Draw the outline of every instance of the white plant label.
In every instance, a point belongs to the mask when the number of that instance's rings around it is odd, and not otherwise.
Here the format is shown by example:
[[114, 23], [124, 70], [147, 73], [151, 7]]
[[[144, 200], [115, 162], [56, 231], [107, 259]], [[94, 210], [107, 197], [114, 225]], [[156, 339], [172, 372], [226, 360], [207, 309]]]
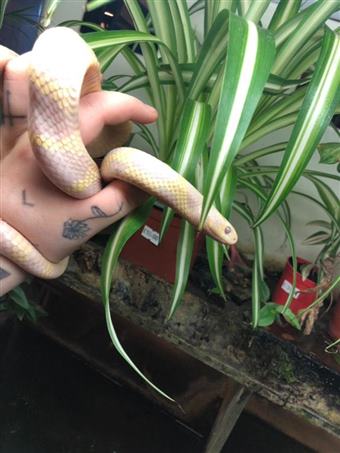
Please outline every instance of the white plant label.
[[[289, 282], [290, 281], [284, 280], [281, 286], [281, 287], [287, 294], [291, 294], [293, 287], [291, 283]], [[300, 294], [300, 291], [296, 286], [295, 291], [293, 298], [296, 299], [298, 298]]]
[[146, 239], [156, 246], [158, 246], [160, 241], [160, 237], [159, 233], [147, 225], [145, 225], [142, 231], [141, 235]]

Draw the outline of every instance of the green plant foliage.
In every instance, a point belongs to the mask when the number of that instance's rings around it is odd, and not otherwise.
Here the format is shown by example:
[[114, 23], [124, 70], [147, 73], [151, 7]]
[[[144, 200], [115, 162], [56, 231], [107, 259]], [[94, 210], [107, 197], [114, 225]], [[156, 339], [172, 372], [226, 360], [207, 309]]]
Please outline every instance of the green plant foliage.
[[[225, 299], [222, 277], [222, 270], [225, 253], [224, 247], [216, 241], [209, 237], [206, 237], [206, 245], [209, 267], [213, 280], [220, 295]], [[225, 175], [224, 180], [220, 188], [219, 196], [214, 204], [226, 218], [229, 218], [232, 209], [237, 187], [238, 177], [236, 168], [230, 167]]]
[[0, 27], [1, 29], [4, 20], [5, 14], [6, 9], [8, 4], [8, 0], [1, 0], [0, 3]]
[[[200, 157], [207, 144], [209, 125], [211, 119], [211, 115], [209, 106], [202, 102], [198, 102], [189, 100], [184, 108], [180, 122], [179, 136], [170, 162], [170, 166], [194, 185], [195, 171]], [[172, 209], [166, 208], [164, 212], [164, 216], [160, 236], [160, 240], [162, 240], [174, 215]]]
[[183, 295], [186, 288], [190, 270], [191, 261], [196, 233], [195, 228], [187, 221], [183, 220], [181, 226], [180, 236], [177, 247], [176, 264], [176, 275], [175, 282], [172, 293], [172, 303], [168, 319], [170, 319], [182, 301]]
[[221, 91], [215, 130], [204, 188], [204, 201], [201, 220], [201, 227], [213, 203], [225, 172], [232, 163], [236, 156], [263, 90], [270, 72], [270, 68], [275, 56], [274, 44], [270, 36], [251, 23], [237, 16], [230, 14], [229, 25], [229, 39], [225, 71]]
[[261, 327], [267, 327], [271, 325], [278, 320], [281, 315], [283, 316], [285, 320], [295, 328], [301, 331], [301, 326], [298, 318], [289, 308], [285, 309], [282, 305], [274, 304], [276, 303], [269, 302], [262, 307], [259, 313], [258, 326]]
[[124, 349], [120, 342], [113, 325], [111, 316], [110, 303], [110, 291], [113, 277], [113, 273], [120, 253], [125, 243], [143, 224], [147, 218], [153, 204], [153, 199], [149, 199], [144, 206], [138, 208], [134, 216], [123, 219], [120, 223], [116, 225], [116, 231], [111, 236], [107, 244], [102, 260], [101, 287], [107, 327], [111, 340], [117, 351], [134, 370], [145, 381], [160, 394], [171, 401], [174, 400], [151, 382], [140, 370], [134, 363]]
[[[340, 7], [340, 0], [329, 1], [319, 0], [301, 10], [301, 0], [280, 0], [266, 29], [263, 19], [270, 2], [243, 0], [197, 0], [189, 9], [186, 0], [147, 0], [149, 15], [145, 17], [138, 0], [124, 0], [136, 30], [109, 31], [97, 30], [83, 36], [96, 53], [104, 71], [118, 55], [123, 55], [133, 74], [107, 76], [103, 82], [104, 88], [128, 92], [143, 89], [150, 102], [157, 108], [159, 115], [156, 132], [146, 126], [138, 125], [136, 134], [148, 144], [153, 153], [191, 181], [204, 194], [201, 227], [212, 205], [228, 217], [235, 211], [242, 216], [253, 233], [254, 252], [252, 282], [252, 327], [269, 325], [281, 316], [297, 328], [301, 326], [289, 308], [294, 290], [283, 307], [271, 303], [263, 269], [266, 241], [261, 229], [263, 222], [275, 215], [279, 221], [290, 248], [294, 272], [293, 288], [295, 284], [297, 264], [294, 239], [291, 229], [292, 213], [288, 203], [290, 194], [305, 198], [328, 215], [327, 225], [314, 224], [317, 230], [307, 238], [308, 242], [323, 244], [317, 262], [338, 253], [340, 242], [338, 197], [326, 181], [340, 182], [339, 175], [307, 169], [311, 156], [319, 149], [321, 163], [339, 164], [339, 143], [319, 144], [333, 114], [340, 112], [340, 31], [330, 31], [325, 22]], [[123, 350], [113, 330], [108, 302], [113, 272], [121, 250], [128, 239], [146, 218], [151, 202], [141, 208], [119, 224], [109, 241], [103, 258], [102, 291], [110, 334], [119, 352], [134, 366]], [[179, 308], [188, 277], [194, 236], [194, 229], [183, 221], [177, 253], [177, 273], [170, 316]], [[227, 254], [225, 249], [209, 237], [206, 241], [206, 250], [210, 269], [217, 291], [223, 296], [222, 265]], [[294, 126], [286, 141], [263, 147], [258, 142], [270, 134], [288, 126]], [[308, 178], [316, 188], [316, 197], [302, 192], [294, 187], [301, 177]], [[203, 38], [197, 33], [191, 17], [202, 13]], [[173, 213], [166, 208], [161, 237], [165, 235]], [[262, 159], [274, 155], [281, 160], [278, 165], [264, 165]], [[318, 296], [318, 303], [329, 293], [328, 289]], [[134, 52], [136, 44], [140, 46], [142, 57]], [[69, 21], [69, 27], [81, 22]], [[244, 194], [244, 202], [240, 202], [239, 194]], [[92, 0], [91, 7], [99, 2]], [[252, 202], [246, 197], [250, 192]]]
[[113, 0], [91, 0], [87, 3], [86, 8], [86, 10], [90, 12], [96, 9], [106, 5], [113, 2], [111, 1]]
[[339, 164], [340, 162], [340, 143], [326, 143], [322, 144], [319, 144], [317, 148], [319, 152], [320, 156], [320, 163], [327, 164]]
[[7, 294], [0, 299], [0, 312], [5, 311], [10, 314], [14, 314], [21, 321], [26, 319], [32, 322], [36, 323], [41, 316], [46, 316], [46, 313], [40, 306], [29, 301], [23, 289], [19, 286], [12, 290]]
[[303, 172], [332, 117], [336, 107], [340, 101], [340, 37], [330, 30], [326, 30], [323, 40], [323, 47], [313, 78], [306, 94], [285, 152], [280, 171], [274, 182], [273, 189], [266, 202], [265, 206], [256, 223], [258, 225], [271, 215], [287, 196]]

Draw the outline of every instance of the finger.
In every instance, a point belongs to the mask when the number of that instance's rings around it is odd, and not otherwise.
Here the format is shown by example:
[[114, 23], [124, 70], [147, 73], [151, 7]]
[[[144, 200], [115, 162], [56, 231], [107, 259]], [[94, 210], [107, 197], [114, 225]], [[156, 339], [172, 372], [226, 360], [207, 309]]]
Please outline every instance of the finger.
[[81, 244], [85, 242], [99, 232], [127, 215], [146, 200], [148, 195], [135, 187], [128, 184], [122, 181], [115, 180], [98, 193], [92, 197], [81, 201], [77, 201], [73, 203], [74, 209], [72, 213], [72, 217], [67, 217], [63, 223], [61, 247], [58, 258], [59, 259], [69, 255], [74, 251], [79, 248]]
[[99, 134], [105, 125], [115, 125], [129, 121], [144, 123], [150, 123], [156, 121], [158, 116], [157, 110], [134, 97], [122, 93], [114, 92], [108, 92], [105, 91], [97, 93], [91, 93], [80, 100], [80, 128], [83, 140], [85, 144], [92, 142]]
[[2, 159], [12, 149], [19, 138], [27, 128], [28, 85], [28, 81], [27, 72], [29, 60], [29, 54], [18, 56], [10, 51], [6, 52], [5, 48], [0, 48], [0, 67], [2, 64], [2, 93], [1, 97], [2, 115], [2, 146], [1, 153]]
[[[0, 45], [0, 72], [2, 76], [5, 67], [8, 61], [18, 56], [15, 52], [8, 48], [4, 46]], [[2, 90], [2, 83], [0, 89], [1, 90]]]
[[123, 93], [115, 92], [102, 92], [105, 97], [103, 107], [104, 120], [105, 124], [119, 124], [129, 120], [141, 123], [151, 123], [157, 120], [158, 116], [157, 110], [153, 107], [132, 96]]
[[14, 288], [23, 282], [27, 276], [27, 274], [23, 270], [3, 256], [0, 255], [0, 298], [10, 290]]
[[[4, 46], [0, 45], [0, 72], [2, 76], [3, 74], [3, 72], [6, 65], [8, 61], [14, 58], [18, 57], [18, 53], [17, 55], [15, 52], [8, 48]], [[2, 85], [0, 88], [1, 89], [2, 89]], [[1, 94], [1, 90], [0, 92]]]
[[[4, 90], [10, 91], [10, 113], [17, 116], [26, 115], [28, 103], [28, 69], [31, 53], [29, 52], [11, 59], [7, 63], [3, 75]], [[5, 111], [8, 106], [5, 105]]]
[[[37, 169], [29, 168], [29, 175], [21, 175], [19, 185], [10, 188], [8, 183], [4, 184], [4, 205], [2, 211], [4, 219], [24, 236], [29, 239], [46, 259], [57, 262], [69, 255], [81, 245], [102, 229], [122, 218], [143, 202], [146, 196], [142, 191], [119, 180], [114, 181], [92, 197], [82, 200], [77, 200], [64, 194], [53, 186]], [[13, 172], [12, 179], [18, 179]]]

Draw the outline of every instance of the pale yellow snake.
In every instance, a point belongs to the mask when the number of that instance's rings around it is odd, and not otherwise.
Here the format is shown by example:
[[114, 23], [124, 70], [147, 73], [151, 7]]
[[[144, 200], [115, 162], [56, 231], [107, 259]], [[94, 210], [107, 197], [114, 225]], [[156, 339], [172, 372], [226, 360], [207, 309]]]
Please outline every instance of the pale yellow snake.
[[[107, 181], [117, 178], [137, 186], [171, 207], [181, 216], [197, 227], [199, 223], [203, 196], [186, 180], [167, 165], [154, 157], [137, 149], [125, 147], [116, 148], [107, 153], [99, 169], [85, 147], [80, 136], [78, 112], [80, 96], [101, 90], [101, 76], [97, 60], [93, 52], [77, 33], [67, 28], [60, 27], [48, 30], [41, 34], [33, 47], [29, 74], [30, 96], [28, 116], [28, 128], [31, 145], [42, 170], [49, 180], [65, 193], [76, 198], [87, 198], [101, 190], [102, 180]], [[0, 221], [0, 254], [6, 257], [31, 274], [44, 278], [56, 278], [65, 270], [67, 260], [57, 263], [52, 263], [45, 259], [26, 238], [4, 221]], [[222, 243], [233, 244], [238, 240], [234, 227], [213, 207], [204, 226], [204, 231]], [[103, 154], [109, 149], [103, 149]]]

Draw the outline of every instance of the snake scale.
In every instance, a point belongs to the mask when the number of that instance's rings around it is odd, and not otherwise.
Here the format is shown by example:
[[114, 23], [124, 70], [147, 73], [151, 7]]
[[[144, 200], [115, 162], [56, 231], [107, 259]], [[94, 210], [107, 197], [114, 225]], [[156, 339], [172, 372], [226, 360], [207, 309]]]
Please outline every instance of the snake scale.
[[[202, 195], [185, 179], [165, 163], [142, 151], [128, 147], [120, 147], [107, 152], [99, 168], [83, 144], [80, 133], [78, 112], [80, 97], [101, 90], [101, 75], [98, 62], [94, 53], [76, 32], [64, 27], [56, 27], [43, 32], [36, 41], [32, 51], [29, 72], [29, 85], [30, 97], [28, 111], [28, 129], [31, 146], [42, 171], [52, 183], [65, 193], [78, 199], [90, 197], [102, 189], [102, 181], [108, 182], [115, 178], [120, 179], [139, 187], [172, 208], [181, 216], [197, 227], [199, 223], [202, 204]], [[52, 263], [42, 256], [29, 241], [4, 220], [0, 220], [0, 253], [29, 273], [42, 278], [56, 278], [66, 269], [67, 258], [58, 263]], [[233, 244], [238, 240], [235, 229], [216, 209], [212, 207], [204, 226], [205, 232], [222, 243]]]

